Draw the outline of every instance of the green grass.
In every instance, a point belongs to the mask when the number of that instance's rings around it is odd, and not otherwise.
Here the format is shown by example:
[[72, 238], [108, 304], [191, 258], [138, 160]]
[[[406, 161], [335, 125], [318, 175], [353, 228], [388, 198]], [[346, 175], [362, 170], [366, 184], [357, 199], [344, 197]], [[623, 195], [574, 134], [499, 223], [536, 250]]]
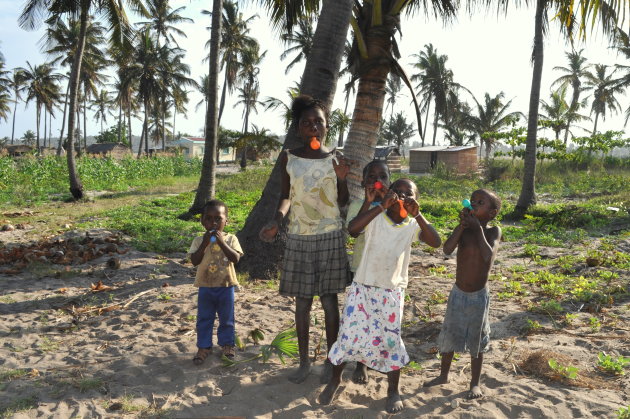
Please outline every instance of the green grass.
[[[126, 206], [101, 213], [96, 220], [78, 224], [82, 228], [99, 227], [121, 230], [132, 237], [132, 245], [142, 251], [152, 251], [160, 253], [181, 252], [187, 251], [193, 237], [204, 232], [197, 215], [192, 221], [179, 220], [178, 216], [188, 210], [194, 199], [194, 192], [188, 192], [173, 196], [144, 201], [138, 205]], [[229, 175], [217, 176], [216, 198], [225, 202], [228, 207], [228, 223], [225, 228], [225, 232], [236, 233], [243, 226], [247, 216], [259, 198], [271, 170], [269, 166]]]
[[[124, 192], [130, 189], [158, 184], [165, 178], [199, 175], [202, 162], [198, 159], [187, 160], [182, 157], [161, 157], [134, 159], [130, 158], [121, 159], [84, 157], [76, 159], [78, 174], [86, 191], [105, 191]], [[23, 206], [53, 200], [64, 200], [70, 198], [66, 159], [53, 156], [38, 158], [32, 156], [16, 159], [0, 156], [0, 207]]]

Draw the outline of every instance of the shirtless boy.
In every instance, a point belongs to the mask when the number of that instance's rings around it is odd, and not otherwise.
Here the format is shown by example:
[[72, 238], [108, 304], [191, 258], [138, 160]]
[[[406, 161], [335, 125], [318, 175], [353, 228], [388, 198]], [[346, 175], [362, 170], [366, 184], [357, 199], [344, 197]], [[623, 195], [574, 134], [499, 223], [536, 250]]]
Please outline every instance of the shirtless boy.
[[486, 286], [490, 270], [497, 253], [501, 232], [498, 226], [488, 227], [487, 223], [495, 218], [501, 207], [501, 201], [492, 191], [480, 189], [473, 192], [471, 198], [472, 210], [463, 209], [459, 215], [460, 223], [454, 230], [443, 246], [444, 253], [448, 255], [458, 248], [457, 257], [456, 282], [449, 296], [444, 322], [438, 340], [438, 344], [441, 355], [441, 375], [423, 384], [427, 387], [447, 383], [449, 371], [454, 353], [469, 351], [471, 355], [471, 375], [470, 389], [467, 398], [472, 399], [482, 397], [480, 377], [483, 360], [483, 354], [488, 348], [490, 330], [488, 317], [489, 307], [489, 294]]

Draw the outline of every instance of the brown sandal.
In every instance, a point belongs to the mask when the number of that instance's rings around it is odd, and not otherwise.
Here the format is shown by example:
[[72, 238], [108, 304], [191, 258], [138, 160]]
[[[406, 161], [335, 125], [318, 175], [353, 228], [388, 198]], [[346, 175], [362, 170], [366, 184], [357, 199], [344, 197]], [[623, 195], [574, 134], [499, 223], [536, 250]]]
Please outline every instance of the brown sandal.
[[222, 347], [223, 355], [227, 357], [229, 359], [233, 359], [235, 356], [235, 346], [225, 345], [223, 346]]
[[196, 354], [193, 359], [193, 363], [196, 365], [201, 365], [212, 351], [212, 348], [199, 348]]

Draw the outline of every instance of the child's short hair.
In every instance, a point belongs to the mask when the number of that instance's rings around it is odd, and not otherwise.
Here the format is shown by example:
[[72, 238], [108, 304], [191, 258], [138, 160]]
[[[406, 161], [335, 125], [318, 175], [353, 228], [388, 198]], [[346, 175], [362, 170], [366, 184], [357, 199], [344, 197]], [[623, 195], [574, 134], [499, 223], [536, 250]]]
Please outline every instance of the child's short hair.
[[476, 193], [479, 192], [485, 194], [489, 199], [493, 207], [494, 210], [495, 208], [498, 214], [500, 210], [502, 203], [500, 198], [493, 192], [487, 189], [482, 188], [475, 191], [472, 193]]
[[418, 187], [417, 186], [414, 181], [409, 178], [399, 178], [391, 184], [390, 189], [394, 188], [394, 185], [399, 182], [402, 181], [406, 181], [410, 183], [414, 192], [414, 195], [417, 197], [419, 193]]
[[291, 108], [291, 117], [294, 122], [298, 122], [303, 112], [310, 109], [314, 109], [318, 108], [321, 109], [325, 116], [327, 123], [329, 119], [329, 111], [326, 105], [319, 99], [314, 98], [308, 95], [300, 95], [294, 99]]
[[382, 164], [386, 167], [388, 175], [388, 177], [391, 177], [391, 173], [386, 161], [382, 160], [374, 159], [368, 163], [364, 166], [362, 174], [363, 178], [365, 178], [368, 172], [371, 167], [377, 164]]
[[208, 208], [217, 207], [223, 207], [225, 211], [226, 217], [228, 214], [228, 208], [226, 204], [222, 201], [217, 199], [211, 199], [205, 203], [203, 209], [203, 213], [205, 213]]

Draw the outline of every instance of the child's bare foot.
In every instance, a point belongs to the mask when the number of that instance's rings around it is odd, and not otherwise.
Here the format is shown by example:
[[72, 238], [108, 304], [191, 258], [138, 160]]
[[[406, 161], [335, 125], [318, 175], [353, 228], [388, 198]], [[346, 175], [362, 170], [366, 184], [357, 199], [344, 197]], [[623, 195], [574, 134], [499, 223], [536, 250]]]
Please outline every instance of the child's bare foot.
[[403, 410], [403, 404], [399, 392], [397, 391], [389, 392], [388, 390], [388, 394], [386, 402], [386, 410], [388, 414], [397, 413]]
[[288, 380], [296, 384], [302, 383], [307, 377], [310, 373], [310, 371], [311, 367], [309, 362], [300, 365], [296, 372], [293, 372], [295, 373], [289, 375]]
[[352, 381], [357, 384], [365, 384], [367, 383], [369, 378], [368, 376], [367, 367], [366, 365], [359, 362], [357, 362], [356, 367], [353, 373], [352, 377]]
[[338, 388], [340, 384], [340, 380], [333, 380], [331, 379], [322, 392], [318, 398], [318, 402], [323, 405], [329, 405], [333, 399]]
[[329, 359], [326, 359], [324, 363], [322, 373], [320, 377], [320, 383], [323, 384], [329, 383], [332, 377], [332, 368], [333, 370], [332, 364]]
[[479, 385], [475, 385], [470, 388], [470, 389], [467, 396], [468, 399], [475, 399], [483, 397], [483, 394]]
[[423, 383], [423, 387], [429, 387], [448, 383], [448, 377], [444, 377], [440, 375], [440, 376], [437, 377], [429, 381]]

